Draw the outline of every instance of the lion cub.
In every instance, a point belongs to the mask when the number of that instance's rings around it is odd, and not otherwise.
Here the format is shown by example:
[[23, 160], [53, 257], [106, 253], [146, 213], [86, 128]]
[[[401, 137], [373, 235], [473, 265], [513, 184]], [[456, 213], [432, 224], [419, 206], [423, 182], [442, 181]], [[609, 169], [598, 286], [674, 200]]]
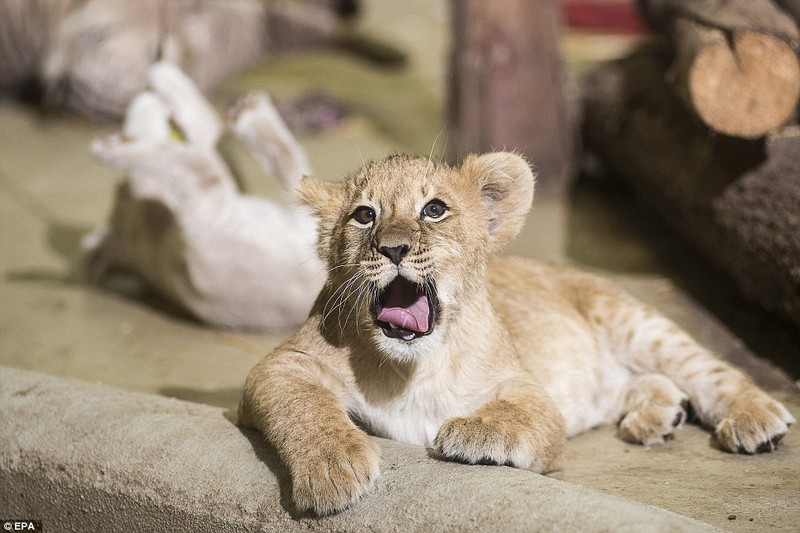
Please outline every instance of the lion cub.
[[319, 217], [318, 253], [328, 265], [329, 277], [302, 329], [262, 361], [248, 375], [239, 411], [240, 421], [263, 432], [290, 470], [296, 506], [322, 514], [342, 510], [369, 492], [379, 474], [379, 448], [354, 421], [375, 435], [433, 448], [445, 458], [466, 462], [510, 465], [543, 473], [559, 468], [566, 437], [605, 423], [618, 422], [622, 439], [647, 445], [661, 443], [683, 424], [690, 404], [702, 423], [713, 428], [721, 445], [732, 452], [753, 453], [773, 450], [794, 419], [783, 406], [754, 385], [742, 372], [715, 358], [671, 322], [603, 280], [587, 274], [518, 258], [489, 258], [518, 233], [533, 200], [534, 177], [526, 161], [510, 152], [468, 157], [459, 169], [416, 157], [396, 156], [372, 163], [339, 184], [306, 177], [299, 188], [301, 198]]

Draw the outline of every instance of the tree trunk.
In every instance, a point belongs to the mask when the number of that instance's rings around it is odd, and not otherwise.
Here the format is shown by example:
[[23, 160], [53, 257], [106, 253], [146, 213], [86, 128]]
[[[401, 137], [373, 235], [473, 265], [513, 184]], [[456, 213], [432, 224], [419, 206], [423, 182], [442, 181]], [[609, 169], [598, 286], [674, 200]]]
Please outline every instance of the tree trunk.
[[528, 157], [539, 176], [539, 182], [544, 185], [570, 175], [573, 167], [575, 121], [570, 112], [565, 91], [567, 80], [560, 56], [560, 16], [559, 3], [555, 1], [503, 0], [454, 0], [452, 4], [454, 45], [452, 52], [447, 123], [448, 133], [446, 158], [455, 163], [471, 152], [481, 152], [498, 149], [515, 150]]

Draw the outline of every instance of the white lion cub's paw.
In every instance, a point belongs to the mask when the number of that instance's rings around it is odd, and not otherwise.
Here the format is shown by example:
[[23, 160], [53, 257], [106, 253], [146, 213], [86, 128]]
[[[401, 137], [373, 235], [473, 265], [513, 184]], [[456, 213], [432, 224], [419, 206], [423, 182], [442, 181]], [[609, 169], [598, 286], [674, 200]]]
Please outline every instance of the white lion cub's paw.
[[267, 94], [263, 93], [252, 93], [236, 103], [229, 111], [229, 121], [232, 129], [248, 146], [250, 150], [267, 172], [280, 180], [286, 191], [294, 191], [302, 176], [311, 174], [311, 168], [305, 153], [283, 120]]
[[770, 452], [776, 449], [777, 445], [795, 419], [784, 406], [760, 390], [754, 388], [736, 399], [724, 417], [717, 425], [715, 429], [715, 435], [722, 446], [729, 451], [750, 454]]
[[355, 429], [339, 432], [331, 439], [324, 439], [311, 449], [303, 449], [301, 458], [292, 465], [291, 472], [293, 483], [293, 496], [296, 506], [303, 511], [310, 511], [318, 515], [327, 515], [341, 511], [358, 501], [372, 490], [375, 482], [379, 478], [380, 450], [376, 443], [362, 431]]
[[223, 131], [223, 126], [215, 110], [190, 78], [175, 65], [167, 61], [161, 61], [151, 66], [148, 75], [148, 82], [150, 86], [167, 108], [175, 125], [186, 138], [189, 143], [207, 151], [213, 151], [215, 146]]
[[560, 420], [535, 419], [528, 413], [507, 401], [496, 401], [470, 416], [450, 419], [443, 424], [439, 431], [434, 443], [437, 452], [445, 458], [471, 464], [491, 464], [506, 465], [531, 470], [538, 473], [544, 473], [558, 469], [560, 465], [564, 441]]

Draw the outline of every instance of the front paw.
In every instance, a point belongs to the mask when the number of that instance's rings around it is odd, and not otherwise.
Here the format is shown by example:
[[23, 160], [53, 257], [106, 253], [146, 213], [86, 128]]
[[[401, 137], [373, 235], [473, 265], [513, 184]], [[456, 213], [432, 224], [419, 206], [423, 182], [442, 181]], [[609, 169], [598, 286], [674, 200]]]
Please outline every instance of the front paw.
[[372, 490], [379, 475], [380, 451], [376, 443], [362, 431], [350, 428], [327, 439], [321, 439], [313, 448], [301, 450], [302, 461], [297, 461], [291, 470], [293, 485], [293, 499], [298, 508], [303, 511], [310, 511], [318, 515], [327, 515], [341, 511], [358, 501]]
[[446, 458], [471, 464], [490, 464], [507, 465], [531, 470], [540, 473], [548, 472], [559, 468], [564, 442], [563, 430], [559, 420], [535, 420], [526, 412], [507, 402], [501, 402], [505, 404], [489, 410], [483, 409], [468, 417], [453, 418], [445, 422], [440, 429], [434, 443], [437, 452]]
[[777, 445], [795, 419], [782, 404], [774, 400], [759, 390], [739, 398], [726, 415], [717, 425], [715, 429], [715, 435], [723, 447], [729, 451], [750, 454], [770, 452], [776, 449]]

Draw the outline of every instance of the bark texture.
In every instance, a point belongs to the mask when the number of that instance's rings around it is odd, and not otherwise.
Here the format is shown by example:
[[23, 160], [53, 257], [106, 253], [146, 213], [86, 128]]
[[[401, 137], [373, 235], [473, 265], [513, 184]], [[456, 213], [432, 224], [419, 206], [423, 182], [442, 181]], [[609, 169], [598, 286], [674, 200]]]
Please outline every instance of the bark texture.
[[498, 149], [516, 150], [529, 159], [543, 184], [569, 175], [572, 169], [575, 123], [568, 101], [568, 82], [559, 51], [560, 27], [559, 3], [555, 1], [504, 0], [499, 2], [486, 2], [482, 0], [455, 0], [452, 4], [454, 41], [449, 94], [447, 158], [454, 163], [471, 152], [482, 152]]

